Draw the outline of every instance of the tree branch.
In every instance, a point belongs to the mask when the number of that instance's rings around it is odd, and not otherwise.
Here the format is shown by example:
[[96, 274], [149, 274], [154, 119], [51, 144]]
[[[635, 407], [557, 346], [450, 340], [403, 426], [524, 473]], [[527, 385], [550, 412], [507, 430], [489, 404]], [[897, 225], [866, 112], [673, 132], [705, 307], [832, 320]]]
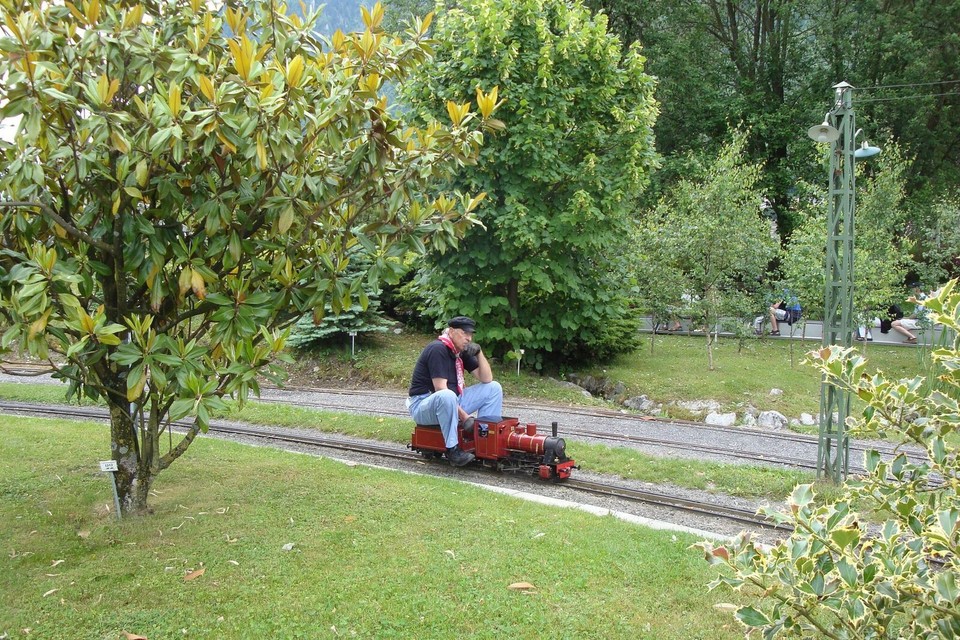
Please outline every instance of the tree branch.
[[112, 246], [94, 238], [85, 232], [77, 228], [68, 222], [53, 209], [47, 205], [39, 202], [19, 201], [0, 201], [0, 207], [8, 207], [39, 208], [47, 217], [51, 219], [73, 236], [108, 254], [113, 254], [114, 251]]

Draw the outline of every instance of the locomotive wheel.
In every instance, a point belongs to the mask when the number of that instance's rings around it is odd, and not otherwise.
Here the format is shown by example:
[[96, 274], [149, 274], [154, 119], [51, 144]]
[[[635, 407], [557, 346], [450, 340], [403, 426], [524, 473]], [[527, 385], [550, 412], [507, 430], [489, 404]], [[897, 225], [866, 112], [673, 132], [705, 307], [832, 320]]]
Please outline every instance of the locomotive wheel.
[[442, 453], [435, 451], [430, 451], [421, 451], [422, 457], [428, 460], [436, 460], [442, 458]]

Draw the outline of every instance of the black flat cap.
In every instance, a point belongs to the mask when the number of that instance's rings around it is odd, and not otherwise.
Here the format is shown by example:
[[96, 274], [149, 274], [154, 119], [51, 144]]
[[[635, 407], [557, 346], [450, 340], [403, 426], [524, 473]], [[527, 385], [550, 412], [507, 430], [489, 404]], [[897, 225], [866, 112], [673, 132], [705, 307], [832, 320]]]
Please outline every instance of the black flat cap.
[[475, 332], [476, 324], [474, 320], [466, 316], [458, 316], [451, 318], [448, 322], [448, 327], [460, 329], [471, 334]]

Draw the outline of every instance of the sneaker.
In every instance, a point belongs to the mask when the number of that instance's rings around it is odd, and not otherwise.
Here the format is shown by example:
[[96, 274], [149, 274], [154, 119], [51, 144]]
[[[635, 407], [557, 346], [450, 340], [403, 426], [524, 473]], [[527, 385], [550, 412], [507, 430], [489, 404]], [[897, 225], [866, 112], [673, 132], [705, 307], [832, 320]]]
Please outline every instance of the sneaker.
[[476, 458], [473, 453], [465, 452], [458, 446], [447, 448], [447, 458], [451, 465], [456, 467], [460, 467], [470, 463]]

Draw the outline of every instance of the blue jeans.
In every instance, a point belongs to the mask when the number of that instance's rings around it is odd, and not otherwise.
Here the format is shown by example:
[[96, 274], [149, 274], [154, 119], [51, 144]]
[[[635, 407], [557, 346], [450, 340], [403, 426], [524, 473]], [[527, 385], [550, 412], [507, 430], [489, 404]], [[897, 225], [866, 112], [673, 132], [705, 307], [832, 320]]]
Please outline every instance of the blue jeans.
[[475, 413], [480, 417], [498, 420], [502, 418], [503, 391], [501, 385], [495, 381], [488, 383], [473, 384], [464, 390], [462, 397], [458, 397], [454, 391], [447, 389], [428, 394], [409, 397], [406, 402], [407, 407], [416, 423], [423, 425], [439, 424], [444, 437], [445, 444], [449, 448], [457, 446], [459, 439], [457, 426], [459, 421], [457, 408], [458, 404], [469, 414]]

